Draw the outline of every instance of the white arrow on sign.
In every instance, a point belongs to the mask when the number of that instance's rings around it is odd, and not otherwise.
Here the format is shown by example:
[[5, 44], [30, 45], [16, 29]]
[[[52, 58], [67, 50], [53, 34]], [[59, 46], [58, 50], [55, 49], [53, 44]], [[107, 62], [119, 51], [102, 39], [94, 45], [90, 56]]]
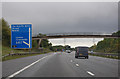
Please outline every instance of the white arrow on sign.
[[29, 44], [26, 42], [24, 41], [22, 42], [29, 46], [30, 49], [30, 27], [29, 29]]

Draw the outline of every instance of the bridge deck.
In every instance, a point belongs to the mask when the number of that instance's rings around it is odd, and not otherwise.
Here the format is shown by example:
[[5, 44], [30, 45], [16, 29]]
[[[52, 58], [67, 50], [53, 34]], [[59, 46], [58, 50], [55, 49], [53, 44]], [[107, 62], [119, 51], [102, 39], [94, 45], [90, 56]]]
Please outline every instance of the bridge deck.
[[116, 35], [112, 36], [114, 35], [51, 35], [51, 36], [37, 37], [33, 37], [31, 38], [35, 40], [36, 39], [50, 39], [63, 38], [119, 38], [119, 36], [114, 36]]

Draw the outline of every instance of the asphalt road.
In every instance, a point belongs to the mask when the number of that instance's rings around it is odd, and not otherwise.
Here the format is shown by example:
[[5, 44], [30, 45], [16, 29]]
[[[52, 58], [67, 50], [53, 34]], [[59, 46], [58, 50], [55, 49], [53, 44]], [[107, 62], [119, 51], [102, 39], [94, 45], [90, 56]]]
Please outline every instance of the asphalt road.
[[76, 59], [74, 57], [74, 52], [71, 53], [57, 52], [56, 53], [52, 53], [39, 55], [35, 56], [21, 58], [12, 60], [4, 61], [2, 67], [3, 65], [3, 77], [118, 77], [118, 62], [119, 60], [107, 58], [105, 58], [94, 56], [90, 56], [89, 59], [80, 58]]

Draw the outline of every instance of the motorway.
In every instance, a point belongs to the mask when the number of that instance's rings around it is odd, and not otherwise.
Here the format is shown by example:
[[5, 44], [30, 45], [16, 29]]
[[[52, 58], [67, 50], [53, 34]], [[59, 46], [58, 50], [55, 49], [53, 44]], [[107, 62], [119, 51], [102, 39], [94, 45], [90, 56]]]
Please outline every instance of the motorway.
[[41, 54], [41, 55], [26, 57], [12, 60], [4, 61], [2, 67], [3, 65], [3, 77], [118, 77], [118, 62], [119, 60], [107, 58], [105, 58], [94, 56], [90, 56], [89, 59], [80, 58], [76, 59], [74, 57], [74, 52], [70, 53], [60, 52], [54, 52], [56, 53]]

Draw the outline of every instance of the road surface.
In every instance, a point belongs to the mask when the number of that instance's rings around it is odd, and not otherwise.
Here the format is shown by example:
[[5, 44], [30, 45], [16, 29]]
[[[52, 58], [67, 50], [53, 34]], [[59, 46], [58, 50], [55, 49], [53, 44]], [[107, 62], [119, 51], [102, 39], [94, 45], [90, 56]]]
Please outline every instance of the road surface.
[[119, 60], [107, 58], [105, 58], [94, 56], [90, 56], [89, 59], [80, 58], [76, 59], [74, 57], [74, 52], [70, 53], [60, 52], [57, 52], [53, 53], [45, 54], [34, 56], [21, 58], [12, 60], [4, 61], [3, 64], [3, 77], [118, 77], [118, 62]]

